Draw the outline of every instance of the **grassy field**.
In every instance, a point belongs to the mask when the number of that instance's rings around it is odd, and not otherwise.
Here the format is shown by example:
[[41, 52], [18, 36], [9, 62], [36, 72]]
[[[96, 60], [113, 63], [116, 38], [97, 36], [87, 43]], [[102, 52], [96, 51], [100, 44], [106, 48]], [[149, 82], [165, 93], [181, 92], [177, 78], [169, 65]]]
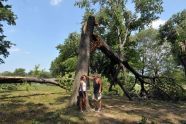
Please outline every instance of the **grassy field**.
[[42, 123], [47, 124], [59, 124], [88, 123], [97, 124], [101, 123], [106, 124], [118, 124], [122, 123], [126, 124], [145, 123], [143, 122], [150, 123], [161, 123], [186, 124], [186, 103], [182, 102], [175, 103], [169, 102], [157, 101], [151, 100], [145, 101], [139, 100], [129, 101], [125, 98], [116, 96], [108, 97], [108, 96], [103, 99], [103, 108], [102, 112], [87, 112], [81, 113], [75, 108], [67, 108], [68, 101], [70, 96], [67, 92], [60, 88], [52, 86], [38, 85], [33, 85], [31, 86], [23, 86], [17, 89], [19, 90], [4, 91], [0, 91], [0, 124], [38, 124]]

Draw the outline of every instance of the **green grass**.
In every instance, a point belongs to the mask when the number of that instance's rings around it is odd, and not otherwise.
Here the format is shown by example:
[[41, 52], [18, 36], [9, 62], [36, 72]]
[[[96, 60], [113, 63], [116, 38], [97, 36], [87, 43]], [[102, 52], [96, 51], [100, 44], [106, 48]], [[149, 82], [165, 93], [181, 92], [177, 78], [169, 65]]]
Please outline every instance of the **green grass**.
[[62, 89], [57, 87], [37, 84], [31, 85], [26, 84], [22, 85], [18, 85], [16, 90], [6, 90], [0, 91], [0, 124], [42, 124], [56, 124], [91, 123], [104, 123], [108, 124], [113, 123], [129, 123], [129, 124], [142, 122], [145, 119], [148, 124], [153, 122], [158, 123], [186, 123], [186, 103], [182, 102], [176, 103], [167, 102], [150, 100], [146, 101], [139, 100], [129, 101], [124, 97], [116, 96], [108, 96], [103, 99], [103, 109], [101, 113], [93, 112], [88, 112], [80, 113], [76, 107], [67, 108], [68, 102], [70, 97], [69, 93]]

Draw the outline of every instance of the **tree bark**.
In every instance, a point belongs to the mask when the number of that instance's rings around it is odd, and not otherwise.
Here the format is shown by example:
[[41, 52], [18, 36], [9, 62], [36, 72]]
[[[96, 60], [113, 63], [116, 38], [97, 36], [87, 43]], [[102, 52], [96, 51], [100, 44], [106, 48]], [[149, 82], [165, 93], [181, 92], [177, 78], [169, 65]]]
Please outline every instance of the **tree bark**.
[[[79, 91], [80, 82], [80, 78], [82, 75], [86, 75], [88, 74], [88, 70], [90, 54], [90, 42], [92, 39], [92, 37], [95, 24], [96, 26], [95, 17], [91, 16], [89, 16], [88, 20], [84, 25], [82, 29], [81, 38], [79, 48], [78, 61], [75, 75], [75, 79], [73, 85], [72, 95], [71, 96], [70, 103], [69, 105], [71, 106], [76, 104], [77, 103], [78, 89]], [[88, 94], [86, 99], [87, 103], [87, 105], [86, 106], [88, 110], [90, 107], [88, 100]]]
[[65, 87], [59, 84], [56, 80], [57, 79], [45, 79], [41, 78], [29, 77], [20, 77], [6, 76], [0, 76], [0, 84], [8, 84], [23, 83], [27, 82], [30, 83], [36, 83], [45, 84], [49, 84], [61, 87], [61, 88], [66, 89]]

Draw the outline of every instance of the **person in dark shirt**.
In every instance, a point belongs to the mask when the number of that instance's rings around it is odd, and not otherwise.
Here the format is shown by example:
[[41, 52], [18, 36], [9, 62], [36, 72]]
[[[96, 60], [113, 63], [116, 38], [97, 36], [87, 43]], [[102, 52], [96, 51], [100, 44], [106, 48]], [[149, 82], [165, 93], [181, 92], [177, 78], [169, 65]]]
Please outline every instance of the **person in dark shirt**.
[[97, 112], [100, 112], [101, 110], [101, 106], [102, 102], [101, 104], [102, 90], [102, 81], [99, 75], [97, 74], [95, 75], [92, 76], [94, 77], [87, 77], [92, 80], [93, 80], [93, 100], [95, 100], [95, 108]]

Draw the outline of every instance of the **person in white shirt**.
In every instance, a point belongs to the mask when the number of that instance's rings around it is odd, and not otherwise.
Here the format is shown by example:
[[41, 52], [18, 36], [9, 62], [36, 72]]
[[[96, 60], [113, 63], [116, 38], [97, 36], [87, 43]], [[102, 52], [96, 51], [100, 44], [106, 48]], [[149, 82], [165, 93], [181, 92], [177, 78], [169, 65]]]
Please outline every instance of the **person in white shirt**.
[[86, 88], [87, 90], [86, 82], [87, 80], [85, 75], [82, 75], [80, 78], [80, 84], [79, 91], [79, 95], [80, 103], [79, 101], [80, 112], [83, 112], [83, 109], [86, 109]]

